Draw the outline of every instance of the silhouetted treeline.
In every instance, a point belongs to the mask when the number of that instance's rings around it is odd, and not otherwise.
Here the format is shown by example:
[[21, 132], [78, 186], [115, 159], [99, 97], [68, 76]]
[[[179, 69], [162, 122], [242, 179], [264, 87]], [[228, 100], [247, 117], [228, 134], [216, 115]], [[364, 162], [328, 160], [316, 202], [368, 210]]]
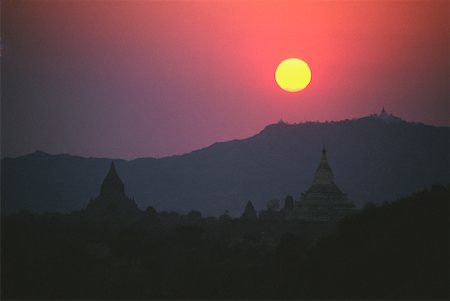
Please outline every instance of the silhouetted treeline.
[[[450, 186], [435, 185], [431, 189], [418, 192], [407, 198], [379, 206], [368, 206], [360, 212], [342, 220], [337, 224], [245, 218], [233, 219], [229, 217], [205, 218], [197, 210], [184, 215], [173, 212], [157, 212], [152, 208], [148, 209], [142, 222], [128, 226], [100, 223], [85, 217], [81, 211], [68, 214], [33, 214], [28, 212], [2, 217], [1, 254], [1, 298], [6, 299], [284, 299], [448, 299], [449, 215]], [[246, 212], [253, 212], [249, 205]]]

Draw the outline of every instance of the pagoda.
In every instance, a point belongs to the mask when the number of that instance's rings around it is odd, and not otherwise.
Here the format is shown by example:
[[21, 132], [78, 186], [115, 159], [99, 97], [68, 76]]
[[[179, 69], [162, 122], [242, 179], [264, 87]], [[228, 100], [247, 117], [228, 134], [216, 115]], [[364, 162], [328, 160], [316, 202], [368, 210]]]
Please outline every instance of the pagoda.
[[333, 173], [328, 161], [325, 145], [322, 150], [321, 158], [313, 179], [313, 183], [306, 192], [302, 193], [300, 200], [295, 203], [293, 217], [304, 220], [313, 221], [335, 221], [355, 211], [355, 206], [353, 202], [349, 201], [346, 194], [341, 191], [335, 183]]
[[391, 124], [392, 123], [400, 123], [404, 122], [402, 119], [396, 116], [387, 113], [384, 107], [382, 107], [382, 109], [380, 113], [374, 116], [378, 117], [377, 118], [385, 123]]
[[91, 199], [86, 209], [87, 215], [100, 221], [123, 222], [130, 222], [140, 220], [142, 213], [137, 206], [134, 200], [128, 197], [125, 193], [124, 185], [116, 170], [114, 162], [111, 162], [110, 168], [101, 186], [100, 193], [98, 197], [94, 199]]

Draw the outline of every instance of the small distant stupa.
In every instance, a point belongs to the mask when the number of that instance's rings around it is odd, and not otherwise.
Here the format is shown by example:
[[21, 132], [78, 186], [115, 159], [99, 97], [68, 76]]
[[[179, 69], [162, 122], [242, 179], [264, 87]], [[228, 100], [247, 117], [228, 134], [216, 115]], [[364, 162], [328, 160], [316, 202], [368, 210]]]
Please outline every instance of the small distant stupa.
[[110, 168], [101, 186], [100, 194], [96, 199], [91, 199], [86, 209], [86, 213], [97, 220], [105, 221], [106, 220], [113, 222], [115, 221], [120, 222], [124, 222], [137, 221], [142, 215], [142, 213], [137, 206], [134, 200], [130, 198], [125, 194], [124, 185], [122, 181], [117, 173], [114, 162], [111, 162]]
[[381, 112], [378, 115], [379, 118], [383, 120], [385, 120], [389, 118], [389, 116], [386, 111], [383, 105]]
[[333, 173], [328, 162], [325, 145], [322, 150], [322, 154], [319, 165], [314, 176], [313, 182], [309, 189], [304, 193], [302, 193], [300, 200], [296, 202], [294, 207], [292, 217], [299, 219], [311, 221], [335, 221], [354, 211], [355, 207], [354, 203], [348, 200], [347, 195], [341, 191], [335, 183]]
[[383, 105], [381, 112], [377, 115], [375, 116], [377, 117], [381, 120], [386, 123], [400, 123], [404, 121], [400, 118], [391, 114], [388, 114]]

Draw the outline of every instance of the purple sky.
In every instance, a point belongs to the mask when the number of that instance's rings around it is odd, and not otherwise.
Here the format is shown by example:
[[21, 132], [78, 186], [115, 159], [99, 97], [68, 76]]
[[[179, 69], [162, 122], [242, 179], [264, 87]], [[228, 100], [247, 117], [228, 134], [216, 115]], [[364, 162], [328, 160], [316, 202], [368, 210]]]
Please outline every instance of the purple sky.
[[[17, 156], [39, 150], [55, 153], [125, 158], [179, 154], [207, 146], [215, 142], [247, 137], [257, 133], [266, 125], [282, 119], [289, 122], [337, 120], [358, 117], [378, 112], [384, 105], [389, 112], [408, 120], [450, 126], [449, 96], [448, 1], [442, 1], [316, 1], [263, 1], [165, 1], [4, 1], [2, 8], [2, 156]], [[299, 93], [289, 93], [281, 90], [274, 81], [274, 72], [278, 63], [288, 57], [298, 57], [307, 61], [313, 71], [311, 85]]]

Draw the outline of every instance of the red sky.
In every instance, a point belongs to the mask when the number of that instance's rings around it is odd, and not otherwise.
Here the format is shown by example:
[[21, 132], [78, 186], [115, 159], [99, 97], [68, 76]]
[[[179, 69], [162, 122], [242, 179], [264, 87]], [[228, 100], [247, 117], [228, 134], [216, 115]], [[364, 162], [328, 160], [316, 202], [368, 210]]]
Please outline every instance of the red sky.
[[[5, 1], [2, 8], [2, 156], [16, 156], [39, 149], [53, 153], [130, 158], [146, 156], [163, 156], [188, 152], [215, 142], [251, 136], [267, 125], [281, 119], [290, 122], [337, 120], [358, 117], [378, 112], [383, 105], [390, 112], [407, 120], [449, 126], [449, 5], [446, 1], [130, 1]], [[274, 81], [274, 72], [278, 63], [287, 57], [298, 57], [308, 62], [312, 70], [312, 83], [300, 93], [289, 93], [281, 90]]]

